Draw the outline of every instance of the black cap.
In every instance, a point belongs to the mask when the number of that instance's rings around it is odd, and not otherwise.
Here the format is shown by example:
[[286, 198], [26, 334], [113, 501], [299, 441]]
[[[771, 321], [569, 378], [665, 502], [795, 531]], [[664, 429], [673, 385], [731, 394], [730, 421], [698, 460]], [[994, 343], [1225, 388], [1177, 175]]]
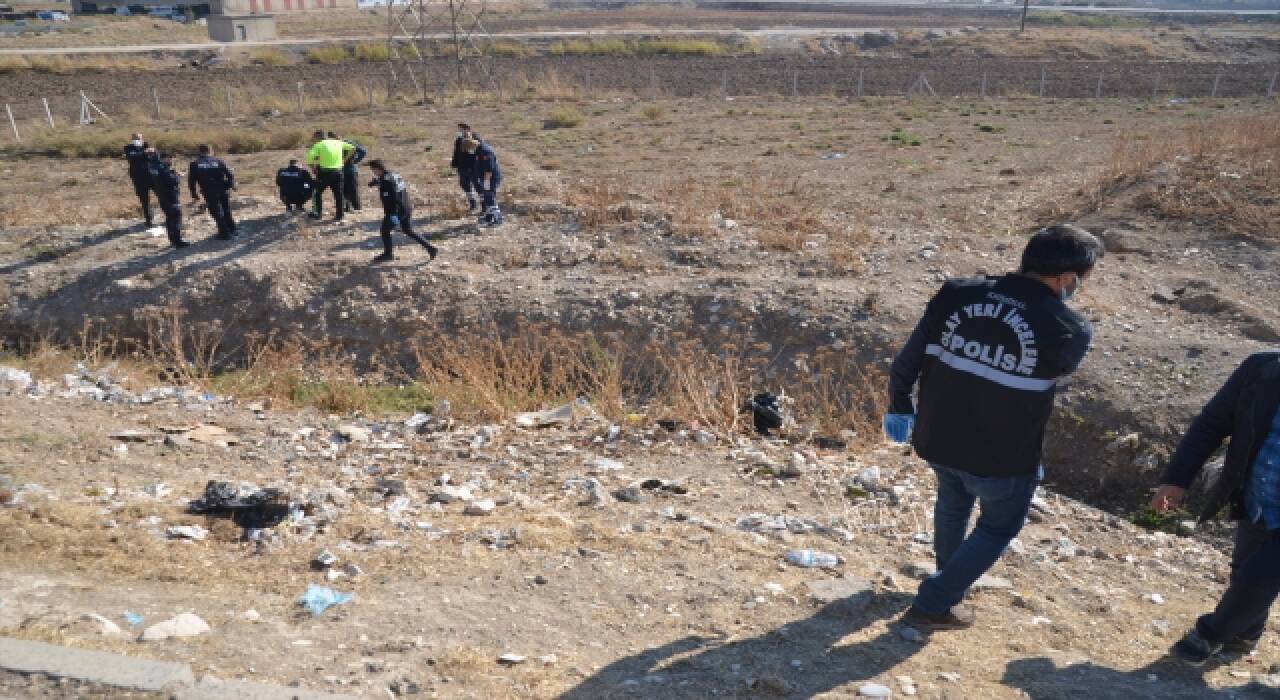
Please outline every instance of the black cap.
[[384, 164], [380, 159], [374, 159], [368, 162], [368, 166], [372, 169], [376, 169], [386, 171], [387, 169]]

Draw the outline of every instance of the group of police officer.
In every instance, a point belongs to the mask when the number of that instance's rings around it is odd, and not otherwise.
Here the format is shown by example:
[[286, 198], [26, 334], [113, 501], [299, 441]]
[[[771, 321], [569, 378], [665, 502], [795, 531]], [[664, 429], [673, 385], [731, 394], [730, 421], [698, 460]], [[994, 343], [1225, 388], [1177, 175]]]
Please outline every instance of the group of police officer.
[[[322, 218], [324, 191], [330, 191], [334, 200], [335, 222], [342, 222], [345, 212], [361, 210], [358, 186], [358, 165], [369, 155], [366, 149], [354, 141], [340, 138], [333, 132], [315, 131], [305, 162], [314, 170], [305, 170], [295, 158], [277, 172], [276, 181], [280, 199], [289, 214], [302, 212], [306, 203], [311, 202], [311, 218]], [[136, 132], [123, 151], [147, 227], [154, 225], [149, 193], [154, 192], [165, 219], [165, 226], [171, 245], [176, 249], [191, 245], [182, 238], [181, 175], [173, 168], [173, 153], [159, 153]], [[456, 170], [470, 212], [480, 208], [479, 223], [496, 226], [503, 220], [495, 198], [502, 179], [495, 153], [468, 125], [460, 123], [450, 167]], [[194, 202], [203, 198], [217, 226], [217, 239], [232, 240], [238, 235], [230, 204], [230, 192], [236, 189], [235, 176], [225, 162], [215, 156], [211, 145], [201, 144], [198, 157], [190, 164], [188, 175], [190, 195]], [[432, 260], [439, 250], [412, 229], [413, 204], [406, 181], [397, 173], [390, 171], [381, 160], [375, 159], [367, 163], [375, 178], [367, 186], [377, 187], [384, 214], [380, 232], [385, 251], [374, 259], [374, 263], [395, 260], [391, 232], [396, 228], [423, 246]]]

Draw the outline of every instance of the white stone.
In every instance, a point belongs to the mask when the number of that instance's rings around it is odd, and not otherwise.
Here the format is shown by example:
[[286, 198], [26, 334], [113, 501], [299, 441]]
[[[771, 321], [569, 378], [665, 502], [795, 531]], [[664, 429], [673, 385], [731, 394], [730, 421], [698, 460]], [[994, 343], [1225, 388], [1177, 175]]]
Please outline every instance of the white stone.
[[187, 525], [183, 526], [171, 526], [166, 529], [166, 535], [172, 539], [186, 539], [199, 541], [205, 539], [208, 535], [208, 531], [204, 528], [198, 525]]
[[141, 641], [159, 641], [171, 638], [180, 638], [193, 637], [210, 631], [208, 624], [198, 616], [188, 613], [185, 613], [147, 628], [141, 636]]
[[491, 499], [481, 499], [470, 502], [464, 509], [464, 515], [477, 516], [487, 515], [493, 512], [496, 507], [496, 503]]
[[505, 665], [515, 665], [524, 663], [526, 661], [526, 657], [519, 654], [509, 652], [501, 655], [498, 659], [498, 663]]
[[83, 620], [95, 624], [99, 633], [104, 636], [115, 637], [122, 636], [122, 632], [118, 625], [112, 621], [96, 613], [86, 613], [80, 617]]
[[345, 424], [337, 427], [336, 430], [337, 434], [348, 441], [354, 443], [366, 443], [370, 441], [371, 437], [371, 431], [366, 428], [352, 424]]
[[858, 694], [860, 697], [875, 698], [890, 698], [892, 694], [891, 689], [883, 685], [872, 683], [866, 683], [859, 687]]

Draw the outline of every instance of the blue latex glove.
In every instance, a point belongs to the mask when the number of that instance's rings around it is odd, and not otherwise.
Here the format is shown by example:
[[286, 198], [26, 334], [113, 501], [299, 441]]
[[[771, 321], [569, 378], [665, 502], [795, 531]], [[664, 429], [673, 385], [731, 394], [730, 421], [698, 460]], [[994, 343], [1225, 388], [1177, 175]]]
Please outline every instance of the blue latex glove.
[[892, 442], [902, 444], [908, 441], [915, 422], [915, 416], [912, 414], [896, 414], [890, 413], [885, 416], [883, 424], [885, 433]]
[[400, 220], [398, 216], [392, 215], [389, 219], [391, 224], [394, 226], [400, 226]]

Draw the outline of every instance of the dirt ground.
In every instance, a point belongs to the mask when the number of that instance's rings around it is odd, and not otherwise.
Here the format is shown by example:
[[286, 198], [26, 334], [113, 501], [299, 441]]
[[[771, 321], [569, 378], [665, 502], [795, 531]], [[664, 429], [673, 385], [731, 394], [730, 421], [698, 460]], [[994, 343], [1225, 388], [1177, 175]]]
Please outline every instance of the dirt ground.
[[[704, 431], [686, 415], [665, 427], [641, 410], [616, 425], [580, 407], [570, 425], [529, 430], [507, 419], [483, 425], [399, 415], [333, 415], [187, 391], [144, 394], [165, 382], [103, 359], [81, 373], [70, 358], [44, 362], [36, 390], [0, 390], [0, 634], [189, 662], [198, 671], [373, 696], [570, 698], [853, 697], [865, 681], [928, 698], [1261, 698], [1275, 695], [1280, 649], [1271, 633], [1256, 654], [1194, 672], [1162, 660], [1164, 651], [1223, 590], [1229, 527], [1213, 524], [1189, 538], [1139, 530], [1125, 518], [1143, 500], [1190, 416], [1246, 354], [1280, 343], [1280, 268], [1268, 200], [1274, 170], [1245, 154], [1196, 158], [1207, 134], [1274, 125], [1275, 103], [1266, 100], [864, 99], [822, 96], [641, 100], [614, 95], [564, 101], [392, 109], [300, 119], [287, 115], [225, 121], [242, 130], [323, 127], [357, 135], [413, 185], [417, 229], [435, 237], [443, 252], [434, 262], [399, 238], [397, 263], [373, 267], [379, 214], [367, 208], [340, 224], [287, 217], [275, 200], [271, 176], [294, 152], [228, 156], [242, 183], [234, 198], [242, 239], [217, 243], [208, 216], [188, 205], [189, 249], [176, 253], [139, 225], [122, 163], [114, 159], [8, 158], [0, 168], [0, 309], [7, 338], [39, 334], [145, 338], [149, 314], [176, 302], [194, 329], [220, 322], [228, 348], [265, 330], [342, 343], [358, 362], [404, 362], [404, 341], [422, 333], [463, 335], [530, 321], [571, 329], [761, 344], [778, 365], [800, 366], [821, 351], [840, 351], [869, 369], [882, 368], [944, 278], [1013, 269], [1026, 231], [1066, 217], [1103, 235], [1110, 252], [1077, 302], [1097, 328], [1094, 351], [1063, 393], [1047, 456], [1047, 493], [1018, 543], [993, 572], [1009, 584], [974, 593], [976, 628], [914, 641], [895, 623], [915, 588], [905, 566], [928, 559], [933, 479], [919, 460], [859, 435], [852, 450]], [[447, 162], [456, 120], [470, 121], [496, 148], [505, 173], [503, 227], [479, 228], [466, 214]], [[251, 540], [230, 521], [183, 512], [211, 480], [279, 489], [306, 513]], [[192, 639], [134, 642], [143, 628], [182, 612], [197, 613], [213, 630]], [[296, 601], [313, 582], [357, 595], [313, 618]], [[0, 693], [74, 698], [85, 689], [0, 677]], [[831, 572], [789, 566], [782, 555], [807, 546], [844, 557]], [[1181, 217], [1160, 215], [1206, 176], [1218, 198]], [[228, 430], [227, 447], [174, 438], [200, 423]], [[332, 580], [311, 562], [323, 549], [361, 571]], [[1218, 217], [1212, 207], [1237, 197], [1263, 217]], [[201, 541], [168, 538], [170, 525], [207, 528]], [[1123, 178], [1135, 148], [1163, 154]], [[835, 586], [854, 595], [824, 603], [813, 592]], [[465, 515], [466, 501], [493, 499], [488, 514]], [[122, 629], [116, 637], [84, 613], [97, 613]]]

